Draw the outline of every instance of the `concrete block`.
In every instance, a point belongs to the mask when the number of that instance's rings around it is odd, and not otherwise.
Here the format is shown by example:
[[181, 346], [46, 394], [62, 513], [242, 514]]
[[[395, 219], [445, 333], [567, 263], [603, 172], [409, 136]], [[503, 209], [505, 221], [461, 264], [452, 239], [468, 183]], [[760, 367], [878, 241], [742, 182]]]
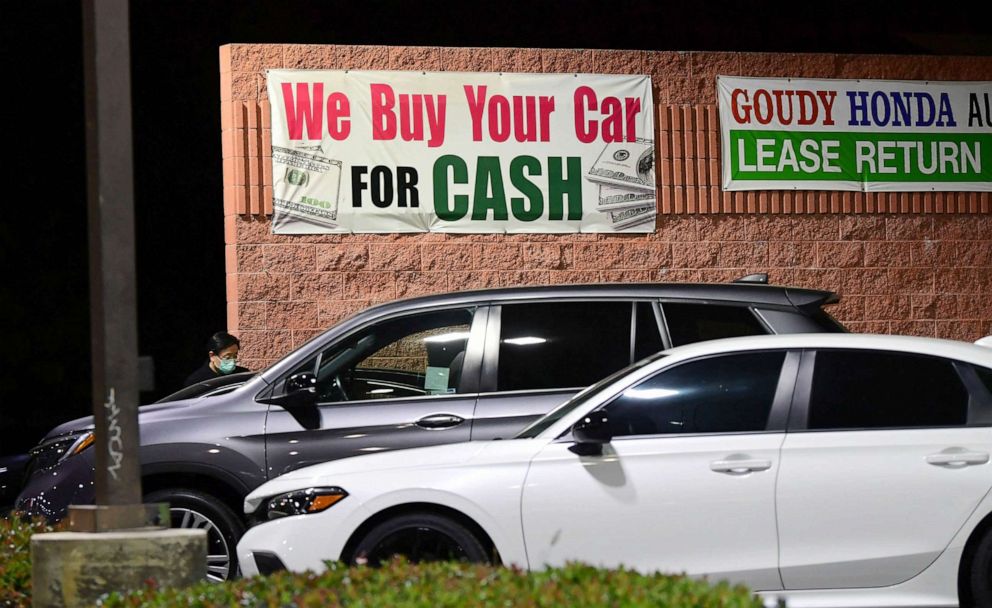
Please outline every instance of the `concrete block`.
[[160, 587], [180, 587], [192, 585], [204, 579], [206, 572], [207, 538], [205, 530], [169, 529], [97, 533], [61, 532], [34, 535], [31, 540], [33, 604], [36, 608], [90, 606], [104, 593], [140, 589], [151, 579]]

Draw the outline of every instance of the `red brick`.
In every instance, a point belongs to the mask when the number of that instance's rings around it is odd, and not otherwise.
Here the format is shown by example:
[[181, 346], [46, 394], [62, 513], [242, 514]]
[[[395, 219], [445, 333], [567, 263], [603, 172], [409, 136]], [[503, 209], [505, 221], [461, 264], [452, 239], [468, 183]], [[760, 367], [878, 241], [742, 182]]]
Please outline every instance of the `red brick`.
[[716, 242], [710, 243], [672, 243], [672, 267], [696, 269], [718, 266], [721, 244]]
[[709, 241], [739, 241], [747, 240], [747, 218], [731, 215], [701, 217], [697, 219], [697, 227], [700, 240]]
[[421, 270], [421, 245], [392, 244], [369, 245], [369, 268], [373, 270]]
[[690, 54], [690, 69], [695, 88], [694, 103], [716, 103], [717, 75], [733, 75], [740, 74], [741, 54], [734, 52], [695, 52]]
[[934, 218], [934, 238], [941, 240], [992, 240], [992, 217], [977, 215], [956, 215], [958, 216]]
[[626, 74], [635, 75], [644, 73], [644, 52], [633, 50], [591, 50], [591, 57], [596, 73], [605, 74]]
[[[955, 255], [955, 265], [964, 266], [992, 267], [992, 239], [984, 241], [961, 241], [954, 243]], [[987, 269], [992, 274], [992, 268]]]
[[390, 59], [390, 47], [366, 45], [356, 45], [350, 47], [350, 55], [347, 68], [352, 69], [375, 70], [383, 70], [391, 68]]
[[290, 275], [263, 273], [242, 273], [237, 275], [238, 302], [257, 301], [274, 301], [287, 300], [289, 297]]
[[767, 268], [769, 264], [769, 252], [767, 243], [761, 242], [726, 242], [721, 244], [719, 260], [719, 265], [725, 267], [752, 267]]
[[293, 349], [298, 348], [319, 334], [324, 332], [320, 329], [293, 329], [292, 332]]
[[865, 314], [865, 296], [856, 296], [846, 295], [835, 305], [831, 306], [828, 312], [843, 323], [847, 323], [853, 321], [862, 321], [866, 319]]
[[255, 330], [242, 330], [239, 336], [241, 347], [239, 356], [247, 360], [261, 358], [276, 359], [288, 353], [292, 348], [292, 335], [290, 331]]
[[636, 270], [645, 269], [653, 269], [671, 265], [671, 246], [667, 244], [622, 243], [620, 247], [620, 253], [622, 267]]
[[844, 325], [853, 333], [877, 334], [886, 334], [890, 333], [890, 324], [886, 321], [869, 321], [865, 322], [852, 322]]
[[[656, 83], [675, 78], [687, 78], [690, 73], [690, 53], [665, 51], [663, 52], [648, 52], [644, 53], [645, 71], [650, 74]], [[666, 103], [660, 99], [658, 103]]]
[[549, 280], [551, 284], [592, 284], [602, 282], [602, 274], [598, 271], [581, 270], [579, 271], [565, 270], [567, 271], [554, 271], [549, 273]]
[[956, 320], [954, 321], [936, 321], [936, 337], [940, 338], [970, 342], [975, 341], [987, 335], [988, 326], [980, 321], [964, 321]]
[[538, 49], [518, 48], [501, 48], [493, 50], [493, 71], [536, 73], [542, 71], [542, 51]]
[[315, 247], [311, 245], [266, 245], [262, 247], [263, 259], [263, 269], [270, 272], [289, 273], [309, 272], [315, 269]]
[[387, 272], [352, 272], [344, 273], [343, 280], [343, 299], [366, 300], [377, 303], [391, 300], [395, 298], [395, 273], [386, 271]]
[[901, 320], [909, 318], [911, 309], [909, 296], [865, 296], [865, 319], [870, 321], [885, 320]]
[[814, 267], [816, 256], [816, 247], [814, 243], [785, 242], [773, 241], [768, 243], [768, 265], [770, 268], [783, 267]]
[[499, 272], [470, 271], [472, 272], [451, 272], [447, 273], [448, 279], [448, 290], [453, 292], [477, 289], [493, 288], [500, 286], [500, 276]]
[[575, 268], [579, 270], [608, 269], [615, 269], [624, 267], [622, 243], [611, 242], [607, 243], [576, 243], [573, 247], [573, 258]]
[[562, 269], [567, 267], [571, 264], [571, 259], [566, 259], [566, 252], [570, 258], [572, 251], [572, 246], [568, 246], [564, 248], [560, 245], [555, 244], [535, 243], [529, 243], [522, 246], [522, 261], [521, 268], [526, 269]]
[[316, 302], [270, 302], [267, 308], [266, 323], [268, 329], [318, 329], [318, 308]]
[[888, 275], [890, 284], [897, 293], [934, 293], [934, 272], [930, 269], [900, 268], [888, 269]]
[[933, 219], [925, 216], [910, 216], [890, 216], [886, 217], [887, 240], [933, 240]]
[[601, 273], [601, 280], [605, 283], [648, 283], [655, 282], [658, 271], [650, 270], [608, 270]]
[[550, 284], [550, 272], [545, 270], [531, 270], [527, 271], [513, 271], [500, 273], [500, 286], [507, 287], [537, 285], [546, 285]]
[[821, 242], [817, 244], [817, 266], [821, 267], [842, 268], [847, 268], [863, 266], [865, 261], [864, 248], [861, 242]]
[[475, 268], [482, 270], [513, 270], [521, 268], [521, 246], [517, 244], [486, 244], [475, 248], [473, 264]]
[[228, 44], [230, 52], [230, 71], [250, 71], [257, 72], [269, 68], [283, 68], [283, 46], [274, 44]]
[[285, 44], [283, 48], [283, 60], [286, 68], [295, 69], [344, 69], [356, 67], [348, 61], [351, 54], [348, 46], [301, 44]]
[[910, 247], [911, 255], [911, 262], [913, 266], [922, 266], [929, 267], [958, 265], [955, 260], [956, 249], [953, 243], [937, 241], [924, 241], [912, 243]]
[[398, 46], [389, 48], [390, 69], [399, 70], [413, 70], [436, 71], [442, 66], [440, 50], [436, 47], [414, 46]]
[[950, 269], [942, 269], [936, 273], [936, 288], [939, 293], [963, 293], [967, 294], [992, 293], [992, 274], [985, 269], [979, 268], [952, 268]]
[[924, 337], [935, 337], [936, 333], [936, 322], [928, 320], [912, 320], [910, 321], [893, 321], [890, 325], [890, 333], [898, 335], [904, 335]]
[[470, 245], [433, 245], [423, 246], [421, 251], [422, 259], [421, 268], [428, 271], [453, 270], [468, 270], [472, 268], [474, 247]]
[[849, 216], [841, 217], [840, 222], [840, 239], [846, 241], [877, 241], [884, 240], [886, 236], [885, 218], [857, 216]]
[[368, 265], [369, 259], [368, 246], [361, 244], [334, 244], [330, 245], [316, 245], [316, 263], [315, 270], [322, 271], [329, 271], [340, 270], [355, 271], [365, 269]]
[[558, 74], [579, 73], [587, 70], [588, 66], [592, 65], [593, 56], [591, 50], [577, 49], [546, 49], [541, 51], [542, 67], [542, 71], [551, 74]]
[[664, 268], [657, 271], [657, 280], [666, 283], [696, 283], [700, 281], [700, 271], [697, 269], [672, 269]]
[[495, 49], [474, 47], [475, 48], [447, 48], [441, 49], [440, 60], [440, 69], [448, 71], [489, 72], [493, 71], [493, 58]]
[[864, 265], [867, 267], [902, 267], [911, 265], [911, 258], [912, 244], [899, 242], [867, 242], [864, 246]]
[[266, 326], [266, 303], [262, 302], [238, 302], [237, 305], [239, 323], [238, 323], [239, 329], [264, 329]]
[[337, 299], [341, 297], [343, 284], [342, 273], [319, 272], [321, 273], [296, 273], [292, 275], [290, 294], [290, 300], [307, 300], [311, 301]]
[[700, 269], [700, 280], [705, 283], [729, 283], [758, 269], [752, 270], [744, 267], [738, 268]]
[[412, 297], [447, 292], [447, 273], [443, 272], [398, 272], [396, 276], [396, 298]]
[[369, 301], [353, 300], [347, 300], [345, 301], [337, 300], [335, 301], [318, 303], [318, 323], [321, 328], [326, 329], [362, 310], [370, 305]]
[[668, 216], [666, 217], [659, 217], [658, 225], [655, 233], [648, 236], [647, 239], [672, 242], [690, 242], [698, 240], [697, 221], [696, 217], [676, 216]]

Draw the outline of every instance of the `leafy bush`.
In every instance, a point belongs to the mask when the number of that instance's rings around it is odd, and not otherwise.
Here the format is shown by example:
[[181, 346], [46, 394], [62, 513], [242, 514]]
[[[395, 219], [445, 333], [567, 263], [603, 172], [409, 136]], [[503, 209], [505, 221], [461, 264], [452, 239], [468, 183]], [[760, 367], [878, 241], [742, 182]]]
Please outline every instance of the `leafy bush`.
[[578, 564], [544, 571], [528, 572], [512, 569], [456, 563], [411, 564], [397, 560], [377, 569], [364, 567], [348, 568], [339, 563], [328, 563], [328, 569], [320, 575], [280, 573], [266, 577], [258, 577], [217, 585], [205, 582], [183, 590], [160, 590], [152, 588], [126, 595], [112, 594], [99, 604], [105, 608], [152, 607], [278, 607], [295, 606], [307, 608], [351, 606], [365, 608], [420, 608], [482, 606], [525, 608], [659, 607], [676, 608], [759, 608], [763, 604], [744, 587], [731, 587], [723, 583], [715, 585], [681, 576], [642, 575], [629, 570], [605, 570]]
[[31, 605], [31, 575], [30, 538], [34, 533], [51, 532], [56, 529], [39, 519], [27, 521], [14, 517], [0, 519], [0, 606], [9, 607], [9, 606], [26, 607]]

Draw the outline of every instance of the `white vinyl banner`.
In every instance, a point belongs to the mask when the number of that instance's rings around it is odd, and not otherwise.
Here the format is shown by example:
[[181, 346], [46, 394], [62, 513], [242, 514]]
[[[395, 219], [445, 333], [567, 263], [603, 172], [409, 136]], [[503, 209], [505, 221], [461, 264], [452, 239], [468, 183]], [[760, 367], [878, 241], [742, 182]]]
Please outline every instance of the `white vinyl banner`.
[[545, 233], [591, 232], [654, 232], [656, 212], [654, 113], [650, 76], [566, 75], [429, 72], [270, 70], [266, 78], [271, 107], [274, 232], [284, 234], [371, 232]]
[[820, 80], [719, 77], [718, 83], [723, 190], [764, 190], [805, 189], [883, 191], [992, 191], [992, 82], [955, 82], [859, 80]]

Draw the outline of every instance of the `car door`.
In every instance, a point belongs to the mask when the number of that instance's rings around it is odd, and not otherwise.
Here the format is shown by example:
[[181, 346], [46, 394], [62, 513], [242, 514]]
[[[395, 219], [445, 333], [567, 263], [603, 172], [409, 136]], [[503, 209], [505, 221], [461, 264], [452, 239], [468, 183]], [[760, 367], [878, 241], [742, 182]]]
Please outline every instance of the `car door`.
[[624, 392], [605, 406], [614, 436], [601, 455], [583, 456], [573, 453], [568, 436], [550, 444], [533, 459], [522, 492], [522, 519], [529, 565], [534, 568], [576, 560], [608, 567], [624, 565], [643, 571], [683, 572], [748, 584], [755, 590], [780, 590], [775, 513], [775, 477], [799, 357], [779, 350], [708, 357], [670, 367]]
[[512, 437], [526, 426], [582, 389], [637, 360], [663, 349], [657, 304], [650, 301], [633, 302], [629, 300], [589, 300], [585, 301], [541, 301], [505, 304], [492, 307], [487, 335], [481, 393], [476, 409], [472, 433], [472, 440]]
[[460, 307], [393, 317], [372, 324], [330, 344], [315, 357], [286, 376], [305, 371], [315, 374], [318, 399], [317, 407], [287, 409], [271, 405], [267, 418], [266, 437], [268, 475], [273, 477], [299, 467], [340, 458], [396, 449], [469, 441], [477, 393], [482, 348], [488, 313], [487, 307]]
[[938, 357], [889, 351], [832, 349], [805, 352], [794, 416], [783, 449], [777, 497], [781, 551], [781, 574], [786, 589], [881, 587], [901, 583], [920, 573], [938, 557], [992, 486], [989, 458], [992, 447], [988, 399], [971, 367]]

